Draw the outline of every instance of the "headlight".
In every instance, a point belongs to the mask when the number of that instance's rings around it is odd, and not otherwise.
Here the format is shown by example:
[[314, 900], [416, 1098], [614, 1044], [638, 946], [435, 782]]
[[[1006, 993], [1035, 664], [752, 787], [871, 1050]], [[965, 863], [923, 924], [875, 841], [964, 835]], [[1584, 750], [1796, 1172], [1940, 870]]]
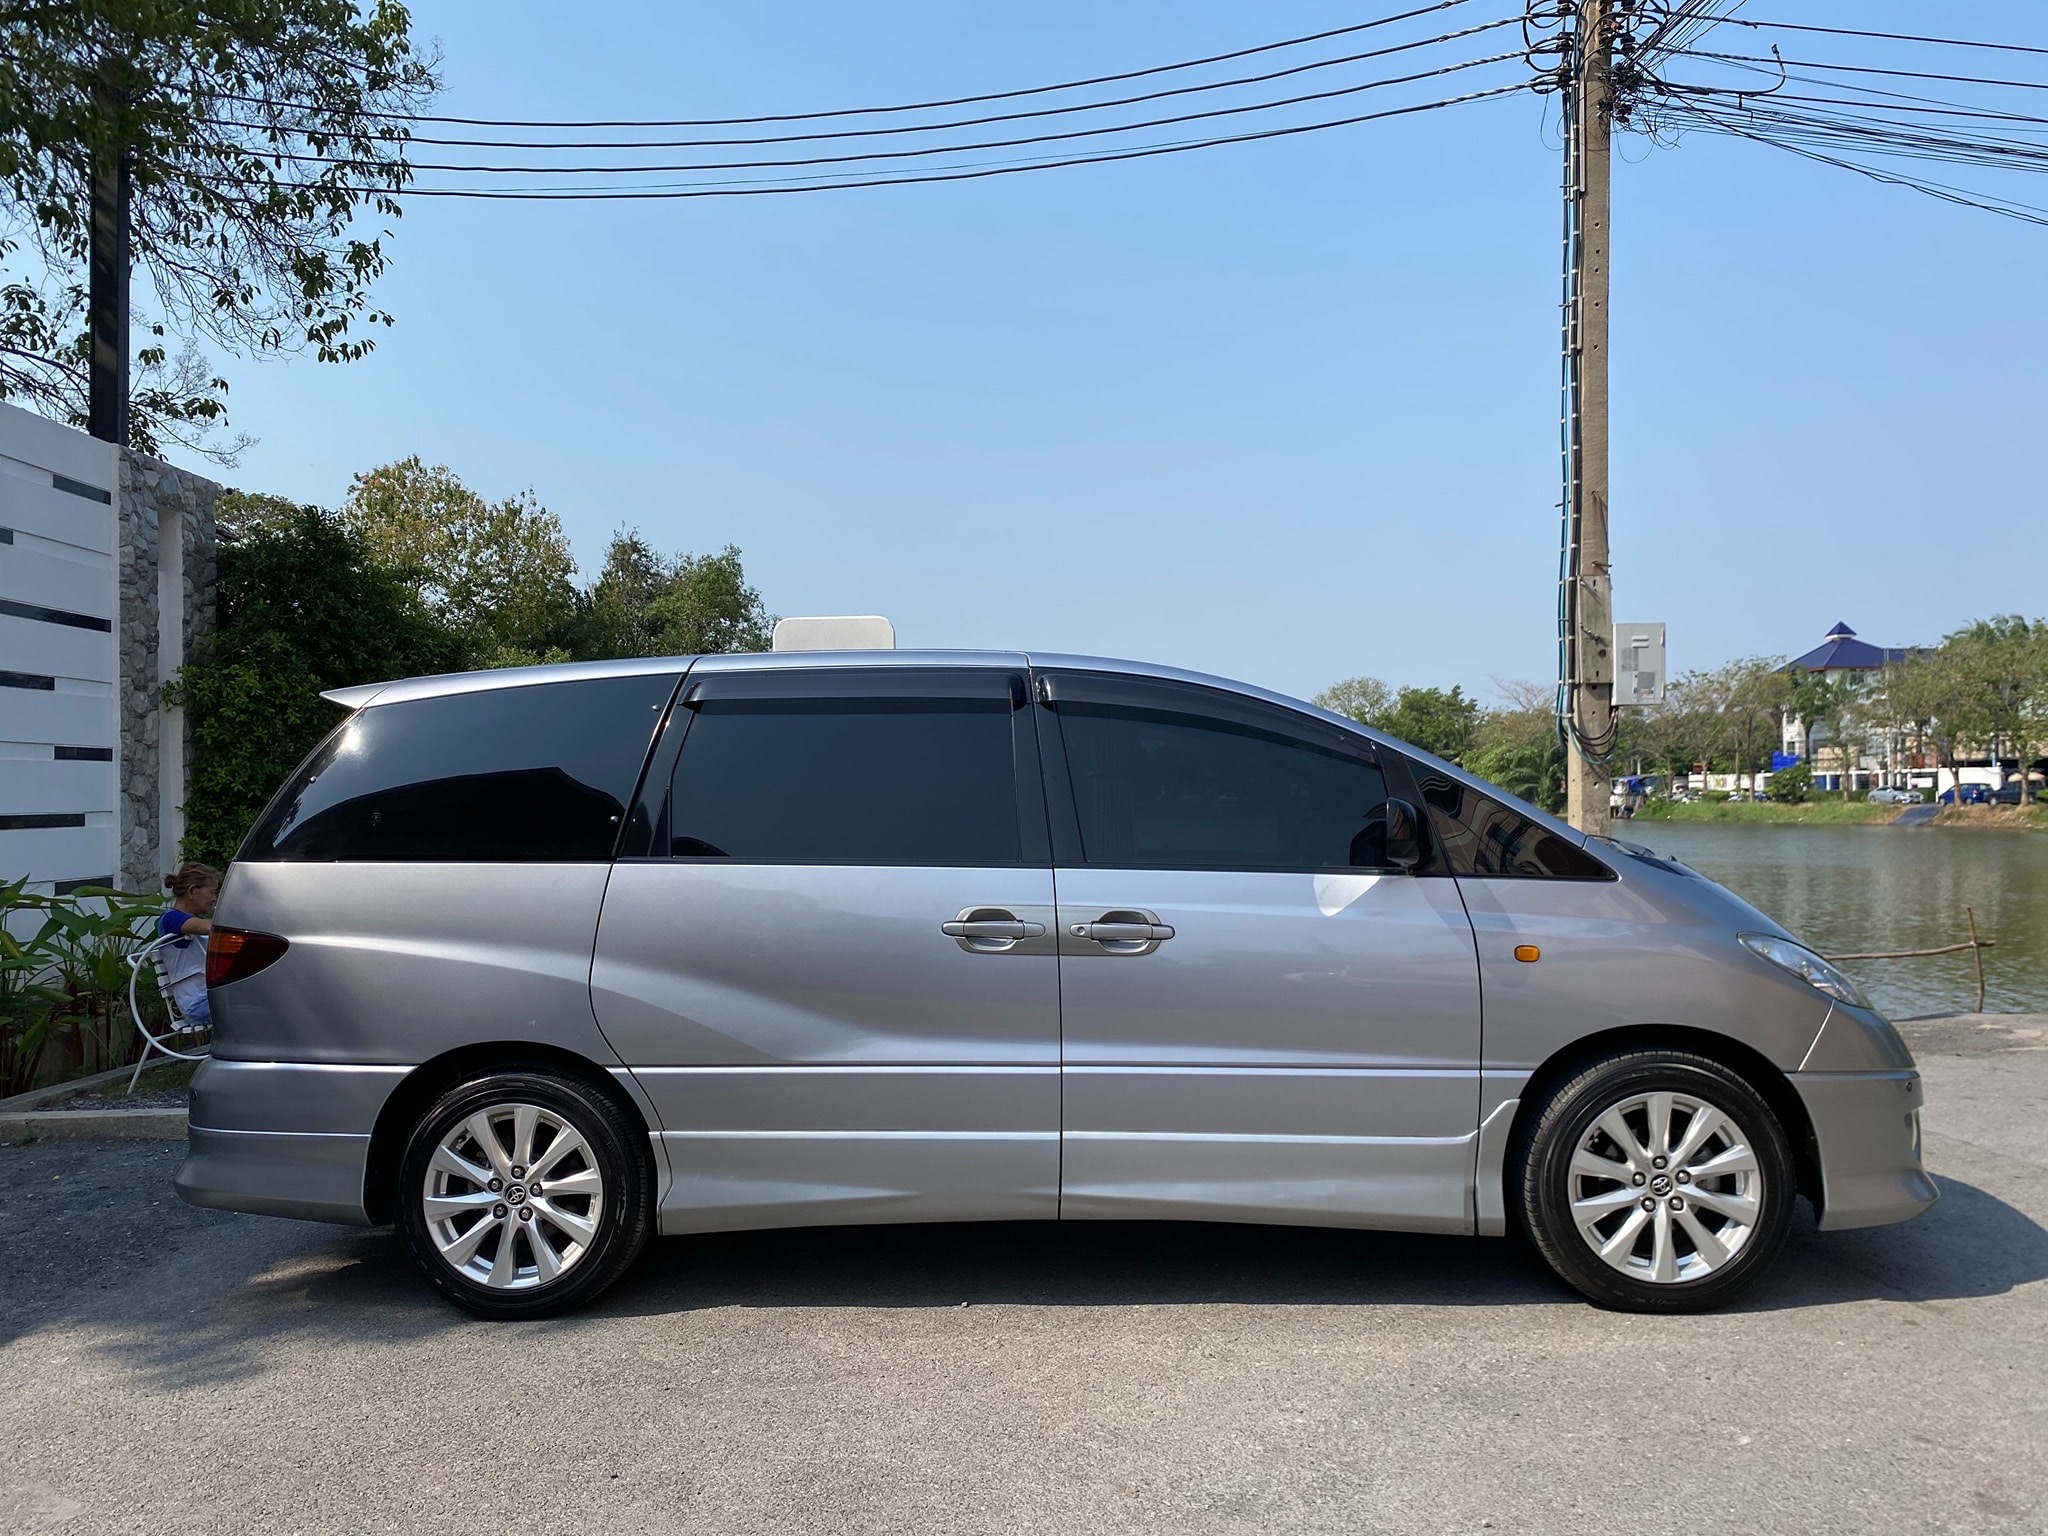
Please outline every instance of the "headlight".
[[1868, 1009], [1872, 1006], [1857, 984], [1824, 958], [1791, 940], [1766, 934], [1747, 933], [1740, 935], [1740, 942], [1757, 955], [1802, 979], [1823, 993], [1856, 1007]]

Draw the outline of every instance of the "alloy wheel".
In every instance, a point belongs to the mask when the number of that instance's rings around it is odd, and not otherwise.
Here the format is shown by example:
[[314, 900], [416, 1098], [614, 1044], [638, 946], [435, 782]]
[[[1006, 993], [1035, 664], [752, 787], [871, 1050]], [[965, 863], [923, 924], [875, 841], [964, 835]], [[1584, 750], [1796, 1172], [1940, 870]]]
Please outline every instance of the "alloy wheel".
[[599, 1162], [585, 1136], [559, 1113], [533, 1103], [507, 1102], [472, 1112], [444, 1132], [429, 1162], [421, 1194], [428, 1233], [441, 1258], [460, 1275], [496, 1291], [529, 1290], [558, 1280], [586, 1257], [600, 1229], [606, 1190]]
[[1581, 1238], [1605, 1264], [1636, 1280], [1662, 1285], [1697, 1281], [1731, 1263], [1756, 1234], [1765, 1202], [1764, 1177], [1749, 1137], [1729, 1114], [1704, 1098], [1673, 1091], [1650, 1091], [1623, 1098], [1599, 1113], [1582, 1135], [1569, 1163], [1569, 1210]]

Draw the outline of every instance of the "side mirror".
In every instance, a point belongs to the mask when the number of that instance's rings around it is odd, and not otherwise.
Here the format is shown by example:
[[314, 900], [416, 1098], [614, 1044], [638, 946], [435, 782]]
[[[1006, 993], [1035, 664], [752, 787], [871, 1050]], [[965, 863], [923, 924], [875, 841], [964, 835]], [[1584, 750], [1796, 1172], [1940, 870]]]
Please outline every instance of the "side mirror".
[[1385, 857], [1390, 864], [1411, 871], [1422, 861], [1424, 846], [1420, 814], [1411, 803], [1399, 798], [1389, 798], [1385, 803]]

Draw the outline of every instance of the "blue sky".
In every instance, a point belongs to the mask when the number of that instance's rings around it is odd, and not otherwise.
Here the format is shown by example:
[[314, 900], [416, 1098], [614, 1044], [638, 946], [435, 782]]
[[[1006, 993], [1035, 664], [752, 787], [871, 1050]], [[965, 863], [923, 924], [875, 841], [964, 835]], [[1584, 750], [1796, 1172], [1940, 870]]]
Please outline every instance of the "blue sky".
[[[905, 644], [1081, 650], [1172, 662], [1306, 694], [1351, 673], [1435, 685], [1548, 676], [1554, 652], [1558, 209], [1555, 111], [1521, 94], [1443, 112], [1201, 153], [965, 183], [793, 197], [586, 205], [415, 201], [397, 230], [382, 298], [399, 318], [367, 363], [231, 362], [234, 423], [260, 440], [229, 480], [332, 506], [356, 471], [416, 452], [493, 497], [529, 487], [561, 517], [586, 564], [622, 524], [674, 549], [743, 548], [749, 573], [778, 613], [885, 612]], [[1694, 136], [1672, 150], [1626, 140], [1616, 174], [1613, 515], [1617, 614], [1668, 622], [1674, 670], [1808, 647], [1839, 618], [1880, 644], [1925, 641], [1981, 613], [2048, 610], [2048, 323], [2041, 300], [2048, 232], [1884, 187], [1744, 142]], [[1041, 1], [1033, 6], [761, 0], [745, 5], [415, 5], [415, 28], [445, 52], [444, 114], [502, 118], [714, 117], [952, 96], [1140, 67], [1359, 21], [1394, 4]], [[2023, 0], [1968, 5], [1751, 0], [1743, 15], [2048, 43], [2048, 8]], [[1809, 57], [2048, 78], [2048, 61], [1799, 38]], [[1468, 24], [1516, 9], [1515, 0], [1474, 0], [1451, 15]], [[1722, 31], [1722, 46], [1751, 53], [1757, 34]], [[2044, 202], [2026, 177], [2001, 190]]]

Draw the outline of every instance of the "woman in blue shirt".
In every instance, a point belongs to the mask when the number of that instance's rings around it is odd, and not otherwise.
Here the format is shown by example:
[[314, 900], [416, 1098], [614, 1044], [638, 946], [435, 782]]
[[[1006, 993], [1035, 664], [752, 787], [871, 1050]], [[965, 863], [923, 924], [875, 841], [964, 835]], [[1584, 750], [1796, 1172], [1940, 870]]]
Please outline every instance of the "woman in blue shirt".
[[160, 936], [173, 940], [161, 950], [163, 984], [181, 1016], [195, 1026], [211, 1025], [210, 1004], [205, 983], [206, 937], [211, 931], [210, 915], [217, 899], [221, 874], [205, 863], [187, 862], [164, 879], [175, 900], [171, 908], [163, 913], [158, 924]]

